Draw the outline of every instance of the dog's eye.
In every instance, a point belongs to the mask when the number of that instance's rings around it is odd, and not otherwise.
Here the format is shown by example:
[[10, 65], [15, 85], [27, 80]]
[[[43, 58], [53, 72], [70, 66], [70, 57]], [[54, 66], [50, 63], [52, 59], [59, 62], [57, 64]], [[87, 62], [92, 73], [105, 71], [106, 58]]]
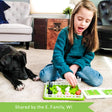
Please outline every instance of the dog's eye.
[[21, 70], [17, 68], [13, 68], [13, 71], [19, 71]]

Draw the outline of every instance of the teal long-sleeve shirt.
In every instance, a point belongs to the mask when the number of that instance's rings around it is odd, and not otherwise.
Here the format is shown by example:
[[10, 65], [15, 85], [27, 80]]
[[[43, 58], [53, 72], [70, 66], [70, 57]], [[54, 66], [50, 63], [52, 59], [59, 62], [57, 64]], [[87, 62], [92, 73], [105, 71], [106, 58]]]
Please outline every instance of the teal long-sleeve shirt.
[[85, 46], [81, 44], [83, 36], [81, 36], [74, 34], [74, 44], [71, 46], [68, 39], [68, 27], [65, 27], [65, 28], [61, 30], [58, 36], [55, 46], [53, 54], [53, 58], [52, 61], [54, 66], [58, 71], [60, 74], [62, 78], [64, 78], [64, 74], [67, 72], [72, 72], [73, 74], [73, 71], [68, 67], [71, 65], [75, 64], [79, 65], [79, 70], [83, 69], [86, 66], [90, 66], [90, 64], [94, 57], [94, 52], [86, 52], [86, 50]]

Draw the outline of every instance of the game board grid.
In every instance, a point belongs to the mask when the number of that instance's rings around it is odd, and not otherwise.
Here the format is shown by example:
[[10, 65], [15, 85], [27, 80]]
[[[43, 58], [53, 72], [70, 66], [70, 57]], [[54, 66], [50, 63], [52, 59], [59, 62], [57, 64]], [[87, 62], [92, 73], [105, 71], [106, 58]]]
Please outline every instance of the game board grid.
[[[69, 95], [71, 96], [63, 95], [63, 93], [61, 97], [57, 96], [57, 94], [47, 94], [47, 87], [48, 83], [49, 82], [45, 83], [44, 88], [44, 93], [43, 98], [46, 100], [77, 100], [81, 101], [84, 100], [84, 96], [82, 92], [81, 91], [81, 95], [75, 95], [77, 94], [73, 95]], [[54, 81], [53, 83], [52, 81], [53, 85], [69, 85], [67, 86], [71, 85], [66, 81], [57, 81], [59, 82]]]

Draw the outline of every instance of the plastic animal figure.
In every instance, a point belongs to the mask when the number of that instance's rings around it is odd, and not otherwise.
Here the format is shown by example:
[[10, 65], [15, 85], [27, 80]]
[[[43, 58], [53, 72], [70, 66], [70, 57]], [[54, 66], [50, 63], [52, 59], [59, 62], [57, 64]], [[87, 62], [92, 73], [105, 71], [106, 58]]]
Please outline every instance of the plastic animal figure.
[[52, 90], [51, 92], [50, 87], [47, 87], [48, 91], [48, 94], [52, 94]]
[[57, 96], [60, 97], [62, 96], [61, 88], [57, 86], [56, 85], [57, 91], [58, 91]]
[[70, 96], [69, 89], [70, 91], [70, 87], [68, 86], [65, 90], [65, 95]]

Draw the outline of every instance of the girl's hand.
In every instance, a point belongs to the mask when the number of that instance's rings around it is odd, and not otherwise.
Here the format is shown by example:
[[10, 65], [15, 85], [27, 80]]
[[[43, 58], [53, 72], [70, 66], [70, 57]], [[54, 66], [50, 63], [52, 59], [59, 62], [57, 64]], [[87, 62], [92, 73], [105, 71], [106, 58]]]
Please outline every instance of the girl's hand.
[[71, 65], [70, 68], [73, 72], [74, 76], [75, 75], [79, 67], [78, 65], [74, 64], [75, 65]]
[[64, 74], [65, 79], [69, 82], [72, 87], [75, 87], [77, 85], [77, 81], [75, 75], [73, 73], [69, 72], [68, 72]]

